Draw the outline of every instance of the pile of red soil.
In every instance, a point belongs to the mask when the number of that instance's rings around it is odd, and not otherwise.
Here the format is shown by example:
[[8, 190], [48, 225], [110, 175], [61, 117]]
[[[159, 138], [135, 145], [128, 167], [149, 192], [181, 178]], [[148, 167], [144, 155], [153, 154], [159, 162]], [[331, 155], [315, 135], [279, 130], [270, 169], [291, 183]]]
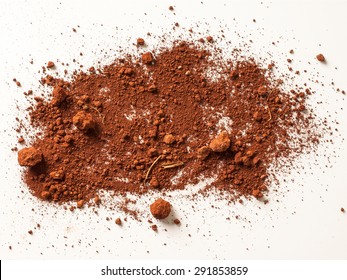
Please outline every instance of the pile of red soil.
[[307, 97], [311, 94], [309, 90], [281, 90], [283, 81], [272, 79], [273, 64], [263, 69], [255, 60], [240, 60], [233, 56], [222, 60], [215, 58], [213, 51], [205, 49], [203, 43], [177, 42], [173, 47], [156, 53], [146, 52], [136, 58], [128, 56], [100, 69], [91, 68], [86, 72], [76, 73], [71, 81], [54, 78], [49, 75], [42, 79], [43, 83], [52, 88], [52, 97], [46, 99], [36, 98], [36, 105], [30, 109], [31, 125], [43, 130], [35, 138], [30, 148], [19, 151], [19, 164], [28, 167], [24, 172], [24, 180], [33, 195], [41, 199], [59, 203], [74, 202], [79, 208], [86, 204], [96, 204], [103, 203], [98, 194], [102, 190], [112, 191], [116, 194], [125, 194], [129, 192], [140, 195], [150, 191], [160, 192], [183, 189], [189, 184], [194, 184], [205, 178], [213, 178], [213, 182], [202, 191], [217, 189], [229, 194], [232, 200], [253, 196], [260, 199], [269, 191], [269, 168], [280, 159], [286, 159], [290, 161], [292, 157], [318, 141], [314, 118], [306, 103]]

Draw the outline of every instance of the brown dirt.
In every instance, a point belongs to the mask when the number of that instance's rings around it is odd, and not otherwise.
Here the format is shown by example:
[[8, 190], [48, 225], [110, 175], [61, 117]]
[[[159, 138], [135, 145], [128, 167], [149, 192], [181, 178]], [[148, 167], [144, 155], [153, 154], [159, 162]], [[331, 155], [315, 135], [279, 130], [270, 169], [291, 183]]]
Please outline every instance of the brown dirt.
[[[196, 184], [203, 178], [216, 178], [202, 192], [207, 193], [211, 189], [227, 193], [232, 201], [238, 201], [240, 197], [255, 197], [261, 200], [269, 187], [270, 166], [281, 160], [292, 161], [294, 156], [318, 143], [320, 136], [316, 131], [315, 118], [305, 100], [312, 94], [308, 89], [282, 90], [283, 81], [272, 78], [272, 67], [263, 68], [252, 59], [240, 59], [233, 57], [224, 60], [216, 59], [213, 52], [190, 42], [176, 42], [172, 48], [154, 52], [145, 52], [135, 60], [128, 56], [100, 69], [92, 67], [87, 72], [75, 72], [73, 79], [68, 81], [47, 75], [41, 82], [52, 89], [52, 95], [47, 100], [34, 95], [37, 104], [30, 111], [31, 125], [43, 130], [33, 141], [30, 150], [21, 150], [18, 154], [19, 164], [31, 167], [24, 170], [24, 180], [33, 195], [41, 199], [59, 203], [74, 202], [79, 209], [88, 204], [98, 205], [103, 202], [99, 196], [102, 190], [112, 191], [117, 195], [130, 193], [141, 195], [150, 191], [161, 192], [184, 189], [189, 183]], [[216, 78], [207, 74], [206, 69], [218, 69]], [[209, 35], [206, 40], [213, 43]]]

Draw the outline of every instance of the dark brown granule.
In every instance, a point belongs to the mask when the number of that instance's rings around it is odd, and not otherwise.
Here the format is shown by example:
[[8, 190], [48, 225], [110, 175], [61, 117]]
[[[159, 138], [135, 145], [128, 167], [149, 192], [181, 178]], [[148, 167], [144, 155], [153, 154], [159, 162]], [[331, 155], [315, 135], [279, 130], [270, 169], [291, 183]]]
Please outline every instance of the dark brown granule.
[[118, 218], [120, 217], [116, 218], [115, 223], [120, 226], [121, 224], [122, 226], [122, 222], [120, 218]]
[[318, 54], [316, 57], [318, 61], [323, 62], [325, 62], [326, 61], [324, 55], [322, 54]]
[[181, 223], [179, 219], [177, 219], [177, 218], [173, 220], [174, 224], [179, 225]]
[[49, 69], [55, 67], [55, 66], [54, 62], [50, 61], [48, 62], [46, 67]]
[[158, 230], [158, 229], [157, 225], [154, 224], [150, 226], [153, 231], [157, 232]]
[[25, 141], [23, 137], [19, 137], [17, 141], [19, 142], [17, 143], [24, 143]]
[[343, 213], [345, 213], [345, 210], [346, 209], [342, 208], [339, 210]]
[[174, 7], [173, 6], [169, 6], [169, 10], [172, 11], [174, 10]]
[[29, 229], [28, 234], [33, 235], [33, 231], [31, 229], [30, 231]]
[[9, 250], [12, 250], [12, 246], [9, 246]]

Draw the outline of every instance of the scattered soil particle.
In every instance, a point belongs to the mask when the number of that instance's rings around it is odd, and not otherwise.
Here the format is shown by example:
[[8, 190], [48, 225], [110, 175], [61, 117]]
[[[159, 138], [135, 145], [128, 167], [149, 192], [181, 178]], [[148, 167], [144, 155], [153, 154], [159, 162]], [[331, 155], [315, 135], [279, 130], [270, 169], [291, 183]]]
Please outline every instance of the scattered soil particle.
[[343, 208], [340, 209], [342, 213], [345, 213], [345, 209]]
[[55, 66], [54, 62], [50, 61], [48, 62], [46, 67], [49, 69], [55, 67]]
[[181, 224], [180, 220], [176, 218], [176, 219], [173, 220], [174, 224], [178, 225]]
[[211, 43], [212, 41], [213, 43], [213, 37], [212, 36], [208, 36], [207, 35], [206, 40]]
[[150, 205], [150, 211], [153, 216], [158, 219], [164, 219], [169, 216], [169, 215], [171, 211], [171, 204], [168, 202], [160, 198]]
[[145, 44], [145, 40], [142, 38], [138, 38], [137, 41], [137, 45], [143, 46]]
[[120, 226], [121, 224], [122, 226], [122, 222], [120, 218], [118, 218], [120, 217], [116, 218], [115, 223]]
[[323, 62], [327, 61], [325, 60], [325, 56], [322, 54], [318, 54], [316, 57], [318, 61]]

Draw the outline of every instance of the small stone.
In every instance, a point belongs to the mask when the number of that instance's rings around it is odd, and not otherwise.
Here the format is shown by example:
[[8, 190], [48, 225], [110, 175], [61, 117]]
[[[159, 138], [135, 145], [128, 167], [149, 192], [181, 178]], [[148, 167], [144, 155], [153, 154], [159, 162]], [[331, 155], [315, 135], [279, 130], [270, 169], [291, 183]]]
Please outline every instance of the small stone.
[[117, 219], [116, 217], [115, 223], [120, 226], [122, 223], [121, 219], [118, 217]]
[[158, 231], [158, 229], [157, 225], [151, 225], [151, 229], [156, 232]]
[[164, 219], [169, 216], [169, 215], [171, 211], [171, 204], [167, 201], [164, 200], [160, 198], [150, 205], [150, 211], [155, 218], [160, 219]]
[[41, 152], [36, 149], [32, 147], [27, 147], [29, 148], [24, 148], [18, 152], [18, 161], [19, 165], [23, 166], [27, 166], [32, 167], [42, 162], [43, 158], [43, 156]]
[[230, 146], [230, 139], [227, 132], [223, 131], [225, 132], [220, 133], [216, 138], [212, 140], [209, 146], [213, 152], [225, 152]]
[[174, 221], [174, 224], [179, 225], [181, 223], [179, 219], [175, 218], [177, 219], [174, 219], [173, 223]]

